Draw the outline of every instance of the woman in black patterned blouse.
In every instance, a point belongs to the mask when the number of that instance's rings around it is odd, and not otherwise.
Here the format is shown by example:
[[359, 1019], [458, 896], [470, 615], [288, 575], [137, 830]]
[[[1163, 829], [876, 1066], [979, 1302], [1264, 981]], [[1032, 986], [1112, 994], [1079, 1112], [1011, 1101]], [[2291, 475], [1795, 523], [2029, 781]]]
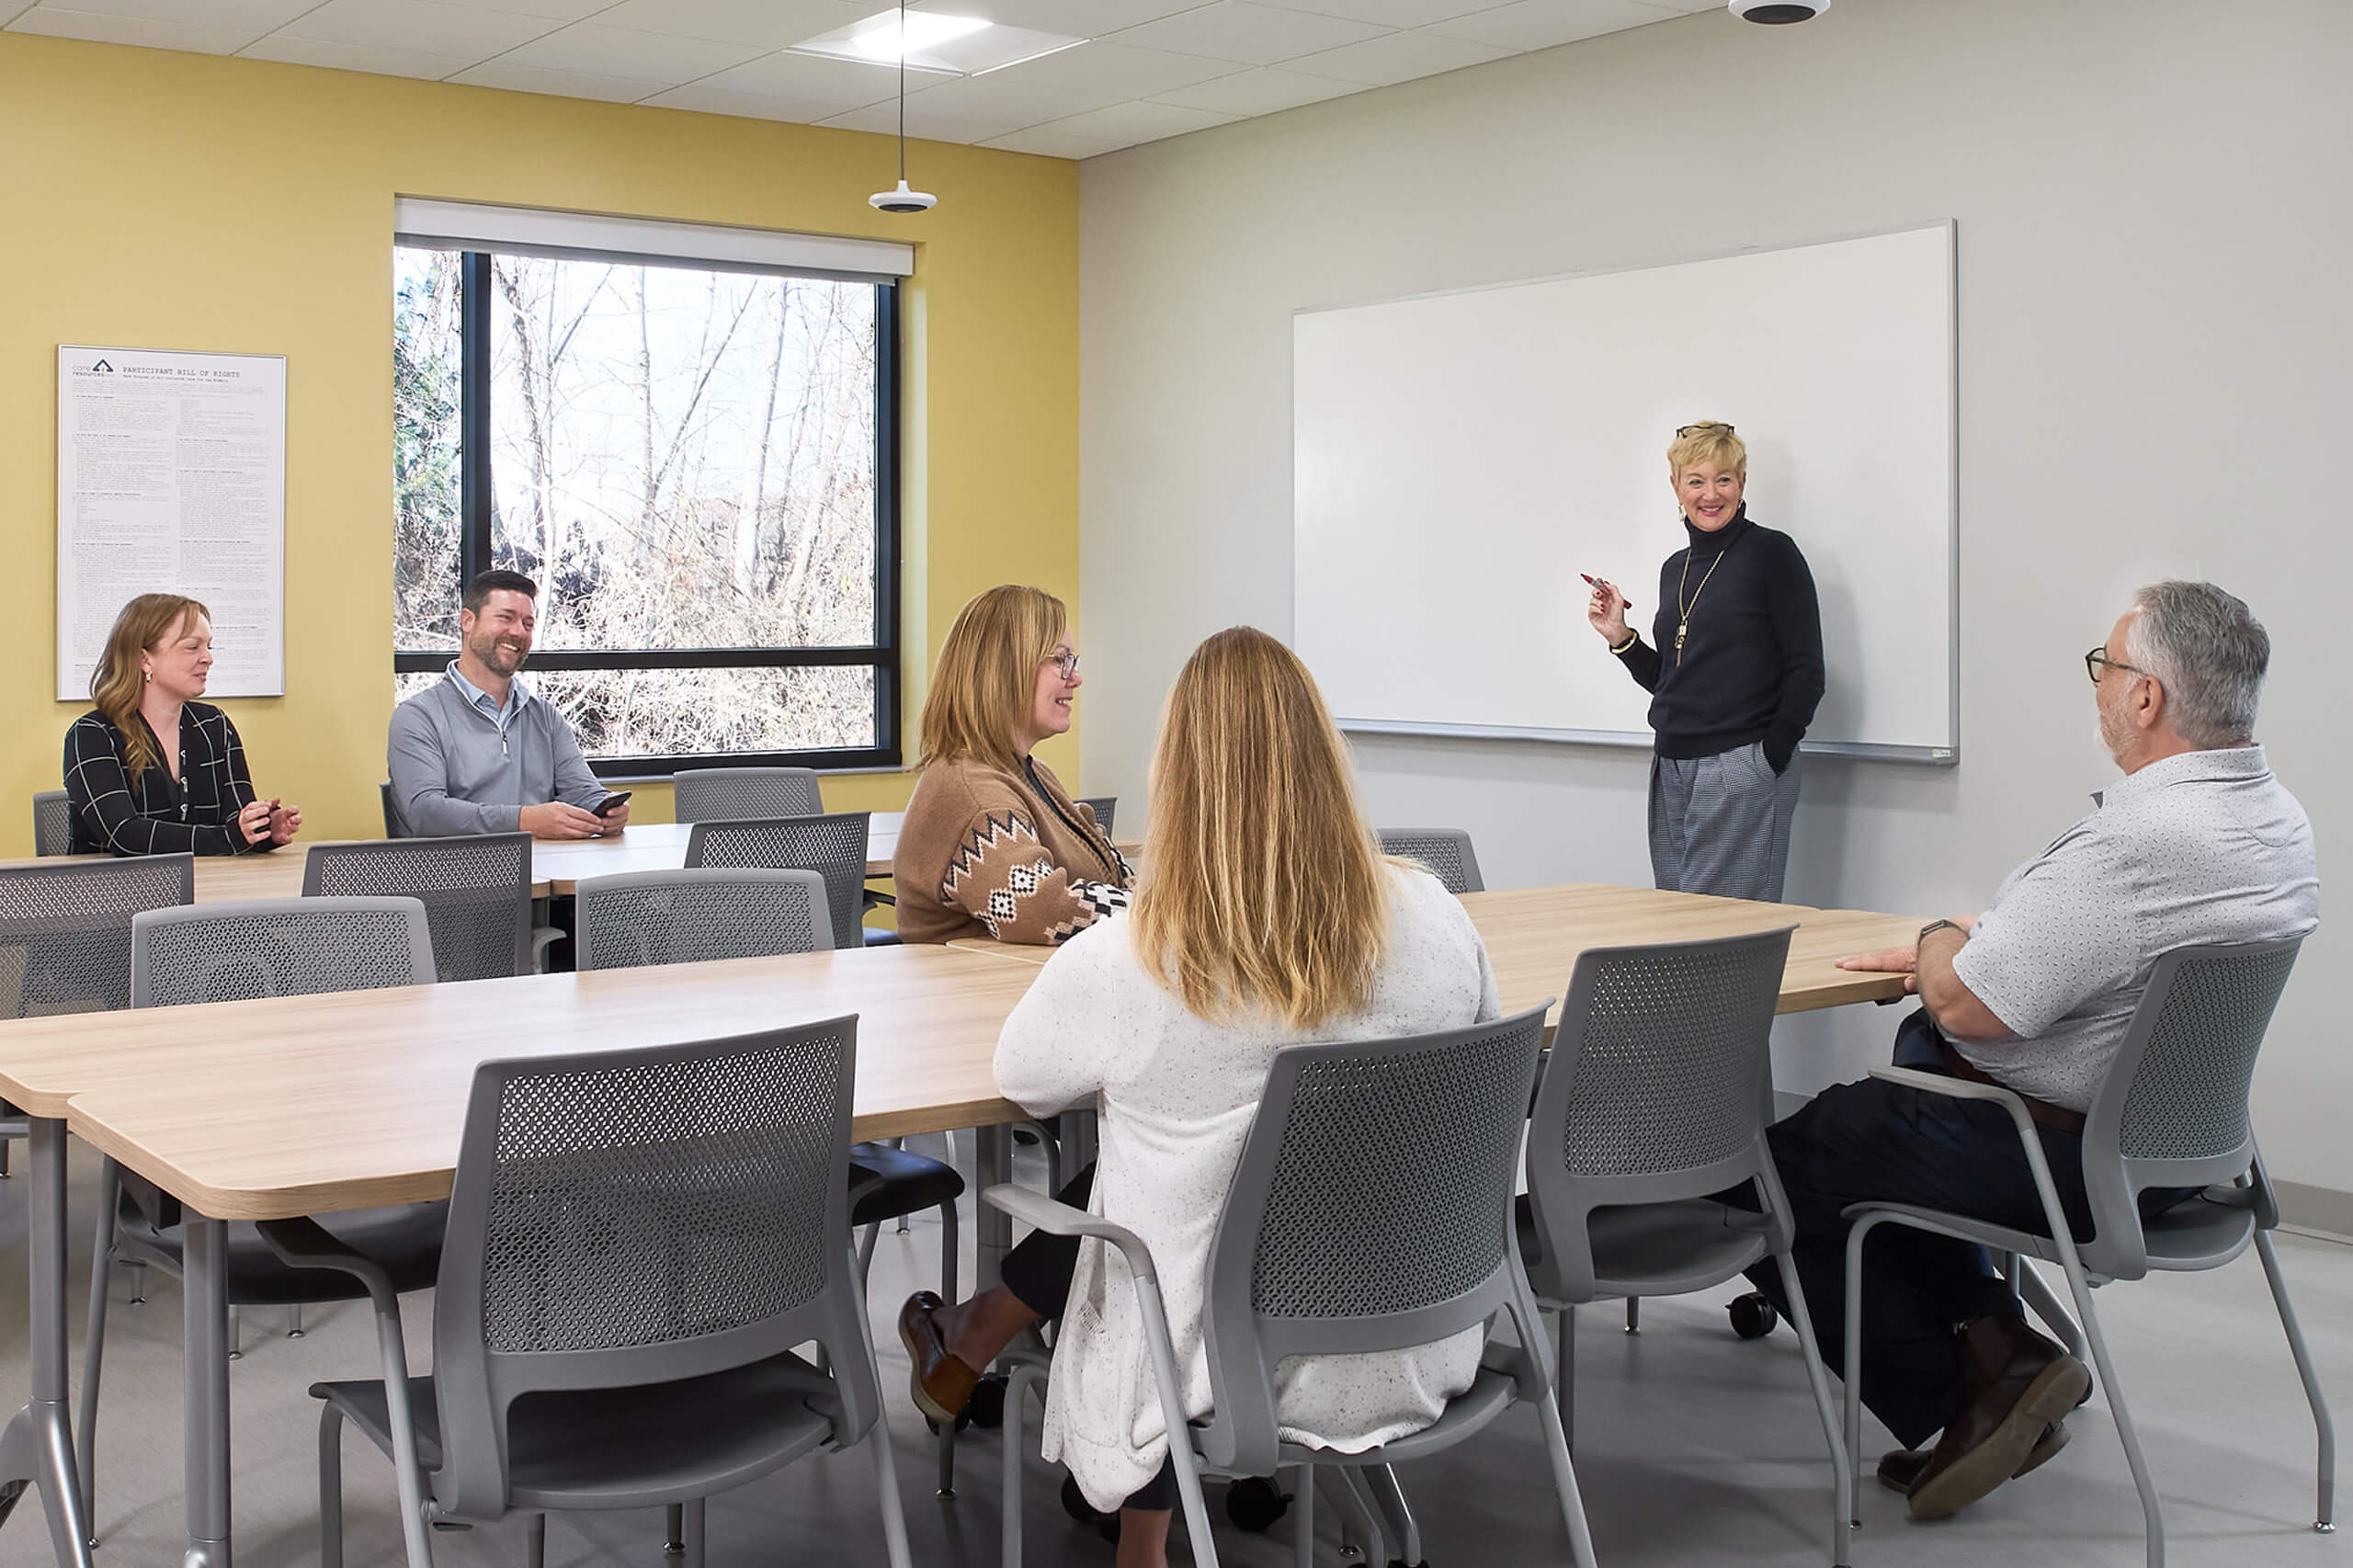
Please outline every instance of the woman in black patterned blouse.
[[95, 710], [76, 720], [65, 735], [63, 763], [74, 853], [233, 855], [266, 851], [291, 841], [301, 823], [299, 809], [256, 797], [235, 728], [222, 710], [200, 701], [213, 660], [210, 613], [202, 604], [179, 595], [149, 594], [132, 599], [119, 615], [91, 680]]

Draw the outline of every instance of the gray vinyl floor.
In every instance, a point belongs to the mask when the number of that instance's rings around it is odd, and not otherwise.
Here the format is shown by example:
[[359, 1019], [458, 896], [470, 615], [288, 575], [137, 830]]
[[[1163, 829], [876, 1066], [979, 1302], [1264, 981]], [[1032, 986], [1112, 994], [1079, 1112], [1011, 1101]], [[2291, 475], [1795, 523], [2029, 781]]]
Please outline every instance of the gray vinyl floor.
[[[1627, 1335], [1614, 1309], [1588, 1309], [1580, 1329], [1577, 1465], [1603, 1565], [1825, 1562], [1830, 1478], [1792, 1335], [1742, 1344], [1726, 1328], [1724, 1291], [1645, 1304], [1641, 1335]], [[2353, 1563], [2353, 1545], [2312, 1531], [2313, 1431], [2253, 1257], [2222, 1271], [2104, 1290], [2099, 1301], [2165, 1503], [2175, 1565]], [[2135, 1564], [2143, 1561], [2139, 1509], [2103, 1397], [2094, 1398], [2063, 1457], [1947, 1524], [1911, 1525], [1893, 1494], [1866, 1489], [1858, 1564]], [[237, 1562], [254, 1568], [318, 1562], [313, 1380], [371, 1374], [373, 1335], [364, 1309], [313, 1309], [306, 1337], [286, 1338], [281, 1312], [245, 1313], [244, 1357], [233, 1364]], [[131, 1308], [118, 1270], [100, 1433], [99, 1564], [176, 1562], [181, 1544], [178, 1290], [159, 1278], [145, 1306]], [[1500, 1568], [1566, 1562], [1566, 1549], [1532, 1419], [1516, 1413], [1475, 1442], [1404, 1473], [1435, 1568]], [[872, 1288], [889, 1421], [917, 1563], [977, 1568], [997, 1562], [999, 1434], [969, 1434], [961, 1495], [935, 1497], [931, 1445], [904, 1395], [905, 1366], [889, 1319], [906, 1290], [936, 1281], [938, 1231], [919, 1221], [907, 1237], [883, 1236]], [[870, 1456], [862, 1450], [811, 1461], [710, 1504], [710, 1562], [882, 1564]], [[2326, 1386], [2345, 1399], [2353, 1388], [2353, 1248], [2283, 1235], [2282, 1257]], [[347, 1439], [348, 1561], [358, 1568], [401, 1562], [390, 1468], [361, 1439]], [[550, 1524], [550, 1564], [660, 1563], [661, 1517], [651, 1513], [558, 1517]], [[1034, 1458], [1034, 1420], [1025, 1495], [1029, 1562], [1051, 1568], [1109, 1568], [1112, 1549], [1060, 1512], [1054, 1473]], [[11, 1183], [0, 1187], [0, 1384], [12, 1403], [25, 1384], [24, 1211]], [[438, 1560], [453, 1568], [523, 1562], [520, 1521], [434, 1538]], [[1226, 1562], [1268, 1568], [1292, 1561], [1289, 1521], [1257, 1537], [1220, 1525], [1218, 1551]], [[25, 1507], [0, 1528], [0, 1568], [48, 1562], [39, 1509]], [[75, 1276], [85, 1278], [89, 1165], [77, 1151]], [[1342, 1563], [1333, 1509], [1319, 1509], [1320, 1562]], [[430, 1303], [415, 1301], [409, 1320], [413, 1358], [423, 1367]], [[1885, 1442], [1867, 1423], [1867, 1449]]]

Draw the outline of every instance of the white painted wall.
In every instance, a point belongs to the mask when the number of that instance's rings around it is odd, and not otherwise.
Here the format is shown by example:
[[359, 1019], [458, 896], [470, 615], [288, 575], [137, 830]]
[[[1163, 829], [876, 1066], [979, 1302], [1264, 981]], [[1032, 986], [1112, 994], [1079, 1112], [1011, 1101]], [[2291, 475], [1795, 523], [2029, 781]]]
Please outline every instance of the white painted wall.
[[[1962, 764], [1956, 771], [1810, 760], [1788, 895], [1804, 903], [1938, 913], [1979, 908], [2003, 873], [2080, 813], [2109, 777], [2078, 655], [2101, 640], [2136, 583], [2165, 575], [2210, 576], [2245, 597], [2272, 629], [2276, 662], [2262, 729], [2275, 767], [2313, 813], [2326, 859], [2348, 809], [2353, 463], [2353, 203], [2346, 199], [2353, 142], [2342, 62], [2353, 55], [2353, 4], [2323, 0], [1846, 0], [1817, 23], [1768, 30], [1709, 13], [1097, 158], [1082, 173], [1082, 543], [1087, 697], [1083, 758], [1087, 790], [1126, 795], [1137, 812], [1160, 695], [1197, 639], [1232, 622], [1290, 627], [1290, 318], [1293, 309], [1766, 245], [1949, 216], [1960, 221]], [[1494, 886], [1583, 879], [1647, 883], [1642, 756], [1574, 746], [1365, 739], [1358, 748], [1367, 794], [1381, 820], [1470, 826]], [[2353, 956], [2353, 919], [2338, 917], [2306, 949], [2259, 1076], [2259, 1119], [2275, 1175], [2353, 1191], [2353, 1075], [2327, 983]], [[1783, 1071], [1816, 1080], [1854, 1074], [1883, 1049], [1893, 1013], [1854, 1008], [1784, 1026]], [[1567, 584], [1559, 613], [1577, 615], [1582, 585]]]

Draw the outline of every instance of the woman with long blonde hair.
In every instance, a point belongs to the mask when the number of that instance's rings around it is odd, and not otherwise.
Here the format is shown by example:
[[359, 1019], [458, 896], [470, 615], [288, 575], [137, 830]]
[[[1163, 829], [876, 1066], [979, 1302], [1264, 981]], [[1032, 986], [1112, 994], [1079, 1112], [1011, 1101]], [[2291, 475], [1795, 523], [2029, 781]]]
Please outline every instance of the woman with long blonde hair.
[[[1435, 1032], [1501, 1016], [1495, 979], [1469, 915], [1425, 869], [1382, 858], [1358, 805], [1346, 748], [1304, 665], [1267, 632], [1235, 627], [1201, 644], [1172, 687], [1152, 768], [1146, 868], [1131, 909], [1077, 936], [1049, 964], [1004, 1027], [995, 1065], [1003, 1093], [1040, 1115], [1100, 1096], [1100, 1160], [1061, 1195], [1142, 1235], [1155, 1257], [1188, 1417], [1211, 1409], [1202, 1317], [1210, 1243], [1276, 1052], [1299, 1042]], [[1162, 1568], [1175, 1494], [1165, 1426], [1125, 1265], [1115, 1253], [1038, 1233], [1006, 1257], [1003, 1286], [952, 1309], [921, 1294], [901, 1314], [917, 1403], [938, 1420], [956, 1414], [977, 1374], [1022, 1327], [1060, 1317], [1044, 1429], [1045, 1456], [1062, 1459], [1094, 1507], [1120, 1510], [1120, 1568]], [[1275, 1378], [1282, 1426], [1351, 1452], [1421, 1429], [1472, 1381], [1483, 1336], [1478, 1331], [1398, 1353], [1288, 1360]]]
[[1072, 705], [1083, 682], [1063, 601], [1035, 587], [1009, 585], [988, 589], [962, 607], [943, 644], [920, 720], [921, 772], [904, 817], [893, 859], [899, 935], [907, 943], [941, 943], [970, 937], [1042, 946], [1062, 942], [1125, 902], [1131, 870], [1087, 806], [1074, 801], [1052, 772], [1031, 755], [1036, 745], [1072, 728]]
[[178, 594], [147, 594], [132, 598], [119, 612], [91, 678], [94, 709], [77, 719], [64, 735], [63, 770], [74, 853], [234, 855], [268, 850], [291, 841], [301, 824], [301, 812], [275, 799], [257, 799], [235, 727], [222, 710], [201, 701], [213, 661], [211, 623], [205, 605]]

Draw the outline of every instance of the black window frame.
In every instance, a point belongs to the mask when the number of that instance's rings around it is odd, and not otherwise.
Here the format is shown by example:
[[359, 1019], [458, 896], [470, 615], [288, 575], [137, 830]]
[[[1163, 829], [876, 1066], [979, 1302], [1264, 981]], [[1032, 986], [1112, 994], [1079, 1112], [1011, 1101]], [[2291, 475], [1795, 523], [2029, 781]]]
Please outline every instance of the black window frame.
[[[896, 769], [904, 764], [900, 727], [902, 613], [899, 593], [900, 475], [900, 288], [895, 278], [827, 278], [871, 285], [876, 294], [875, 482], [876, 513], [875, 588], [879, 642], [836, 647], [536, 650], [529, 655], [524, 673], [643, 669], [864, 667], [874, 671], [874, 746], [588, 758], [598, 778], [661, 778], [686, 768], [793, 765], [828, 771]], [[460, 248], [460, 499], [459, 577], [451, 585], [453, 601], [471, 579], [492, 567], [491, 263], [496, 249]], [[629, 265], [665, 265], [687, 269], [748, 271], [790, 278], [829, 277], [786, 269], [668, 258], [613, 256], [600, 258]], [[459, 651], [417, 652], [393, 650], [394, 675], [440, 675]]]

